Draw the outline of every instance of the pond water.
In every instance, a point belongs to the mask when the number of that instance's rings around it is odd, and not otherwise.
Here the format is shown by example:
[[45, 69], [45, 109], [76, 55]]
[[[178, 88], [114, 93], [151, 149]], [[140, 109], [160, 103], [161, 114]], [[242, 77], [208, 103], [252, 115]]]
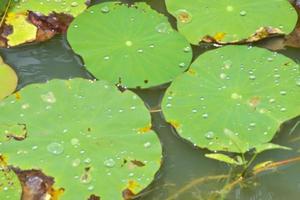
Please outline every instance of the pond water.
[[[175, 129], [165, 121], [163, 113], [159, 112], [152, 112], [152, 120], [153, 128], [157, 134], [163, 147], [163, 163], [161, 168], [151, 185], [139, 194], [135, 199], [148, 200], [169, 200], [173, 199], [184, 200], [216, 199], [209, 195], [224, 187], [227, 183], [225, 179], [207, 180], [211, 177], [220, 175], [228, 175], [232, 170], [229, 165], [207, 158], [203, 155], [210, 152], [205, 149], [201, 149], [196, 147], [191, 143], [183, 139], [177, 134]], [[75, 77], [80, 77], [93, 80], [93, 76], [86, 71], [81, 58], [74, 54], [67, 42], [65, 36], [57, 36], [46, 42], [34, 44], [29, 44], [13, 48], [5, 49], [0, 49], [0, 53], [4, 56], [5, 62], [12, 66], [17, 72], [19, 79], [18, 89], [32, 83], [43, 82], [53, 79], [67, 79]], [[239, 185], [238, 183], [226, 198], [229, 200], [282, 200], [284, 199], [295, 200], [299, 199], [300, 191], [300, 163], [294, 163], [261, 174], [250, 181], [245, 185]], [[294, 147], [295, 151], [285, 151], [275, 150], [261, 154], [254, 163], [271, 160], [275, 161], [279, 161], [300, 156], [298, 151], [300, 144], [300, 119], [299, 117], [284, 124], [277, 134], [273, 141], [274, 143]], [[134, 90], [145, 102], [150, 109], [155, 110], [159, 110], [160, 103], [168, 84], [154, 88], [142, 90]], [[290, 49], [279, 51], [298, 62], [300, 61], [300, 49]], [[215, 47], [211, 46], [203, 45], [199, 47], [193, 47], [194, 59], [204, 52]], [[151, 6], [160, 12], [166, 14], [165, 6], [162, 1], [151, 1]], [[275, 39], [269, 39], [259, 43], [258, 46], [266, 46], [274, 44]], [[171, 23], [175, 26], [174, 19], [168, 14]]]

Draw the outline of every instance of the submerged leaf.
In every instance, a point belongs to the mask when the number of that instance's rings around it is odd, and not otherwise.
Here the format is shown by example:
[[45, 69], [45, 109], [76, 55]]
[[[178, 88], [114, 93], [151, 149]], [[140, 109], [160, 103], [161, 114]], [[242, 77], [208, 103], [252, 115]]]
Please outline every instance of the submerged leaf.
[[264, 151], [277, 149], [286, 150], [293, 150], [289, 147], [287, 147], [276, 144], [270, 143], [264, 143], [266, 144], [262, 144], [255, 146], [255, 149], [256, 153], [260, 153]]
[[239, 162], [228, 156], [224, 154], [216, 153], [212, 153], [214, 154], [205, 154], [206, 157], [217, 160], [223, 162], [230, 164], [237, 165], [241, 165], [243, 164]]

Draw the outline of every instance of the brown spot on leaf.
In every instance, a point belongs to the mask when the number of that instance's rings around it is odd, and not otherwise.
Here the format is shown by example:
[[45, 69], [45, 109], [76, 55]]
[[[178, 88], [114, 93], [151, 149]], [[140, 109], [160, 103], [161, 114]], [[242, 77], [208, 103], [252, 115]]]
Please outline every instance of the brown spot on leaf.
[[131, 163], [139, 167], [142, 167], [146, 165], [141, 161], [137, 160], [131, 160]]
[[256, 108], [260, 103], [261, 101], [261, 98], [258, 96], [255, 96], [251, 98], [248, 103], [249, 105], [250, 106], [254, 108], [255, 110]]
[[125, 200], [129, 200], [133, 199], [135, 195], [130, 189], [126, 188], [127, 189], [123, 190], [122, 195], [124, 199]]

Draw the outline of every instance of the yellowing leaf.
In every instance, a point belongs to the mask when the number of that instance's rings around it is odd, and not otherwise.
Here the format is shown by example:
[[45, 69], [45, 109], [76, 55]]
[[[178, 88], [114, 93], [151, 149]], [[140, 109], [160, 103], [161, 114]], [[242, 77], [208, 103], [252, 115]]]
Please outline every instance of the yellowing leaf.
[[26, 42], [30, 42], [35, 40], [37, 31], [37, 27], [33, 25], [27, 21], [27, 14], [25, 13], [17, 14], [13, 13], [9, 13], [6, 19], [6, 23], [7, 25], [11, 25], [13, 28], [13, 33], [7, 36], [9, 46], [14, 46], [22, 44]]

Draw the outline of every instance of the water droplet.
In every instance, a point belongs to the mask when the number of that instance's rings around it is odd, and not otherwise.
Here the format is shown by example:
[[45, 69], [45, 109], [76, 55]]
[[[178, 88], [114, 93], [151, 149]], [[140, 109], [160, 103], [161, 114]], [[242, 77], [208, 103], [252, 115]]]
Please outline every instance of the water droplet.
[[147, 148], [148, 148], [152, 145], [151, 144], [150, 142], [146, 142], [145, 144], [144, 142], [144, 147]]
[[39, 146], [34, 146], [33, 145], [32, 150], [36, 150], [38, 147]]
[[267, 59], [270, 63], [271, 62], [274, 60], [272, 57], [268, 57]]
[[296, 81], [296, 85], [299, 86], [300, 86], [300, 78]]
[[154, 44], [150, 44], [149, 46], [150, 48], [154, 48], [156, 46]]
[[244, 10], [243, 10], [241, 11], [240, 12], [240, 16], [246, 16], [247, 14], [248, 13]]
[[159, 23], [161, 24], [158, 24], [155, 28], [157, 32], [162, 33], [167, 33], [169, 29], [169, 28], [168, 24], [164, 23]]
[[276, 99], [272, 98], [270, 100], [269, 98], [269, 103], [274, 103], [276, 101], [274, 100]]
[[76, 2], [72, 2], [71, 5], [73, 7], [77, 7], [79, 4]]
[[205, 119], [209, 118], [208, 117], [208, 114], [206, 113], [205, 113], [201, 116]]
[[228, 12], [232, 12], [234, 10], [233, 6], [230, 5], [226, 7], [226, 9]]
[[108, 159], [104, 161], [104, 165], [109, 168], [113, 168], [114, 167], [116, 163], [115, 162], [111, 157], [110, 159]]
[[279, 110], [282, 112], [285, 112], [286, 110], [287, 109], [283, 107]]
[[92, 191], [94, 188], [93, 184], [92, 186], [91, 184], [88, 188], [89, 191]]
[[80, 159], [76, 159], [72, 161], [72, 166], [75, 167], [79, 166], [81, 162], [81, 160]]
[[179, 63], [179, 67], [182, 68], [186, 67], [186, 65], [183, 61], [182, 63]]
[[224, 79], [228, 76], [224, 73], [221, 73], [220, 76], [221, 79]]
[[225, 69], [229, 69], [232, 65], [232, 61], [231, 60], [227, 60], [223, 62], [224, 66]]
[[169, 102], [166, 106], [166, 107], [170, 108], [172, 106]]
[[106, 14], [107, 13], [111, 12], [110, 11], [109, 7], [107, 6], [105, 6], [101, 8], [101, 12]]
[[138, 49], [137, 52], [139, 53], [143, 53], [144, 52], [143, 49]]
[[280, 95], [284, 95], [283, 96], [287, 94], [287, 92], [285, 91], [280, 91]]
[[192, 21], [192, 17], [191, 13], [190, 13], [186, 10], [184, 9], [180, 9], [175, 12], [175, 13], [177, 20], [181, 23], [188, 23]]
[[191, 47], [189, 46], [186, 47], [182, 50], [186, 53], [187, 53], [191, 51]]
[[193, 108], [192, 113], [197, 113], [197, 111], [198, 110], [194, 109]]
[[210, 131], [206, 133], [205, 136], [206, 139], [213, 139], [214, 137], [214, 133], [211, 131]]
[[129, 40], [125, 42], [125, 45], [129, 47], [133, 45], [132, 41], [129, 41]]
[[256, 78], [256, 76], [254, 75], [250, 75], [249, 78], [251, 80], [255, 80]]
[[47, 146], [48, 153], [49, 152], [56, 155], [62, 154], [64, 150], [64, 147], [60, 144], [55, 142], [50, 144]]
[[91, 163], [91, 158], [86, 158], [84, 161], [84, 163], [88, 164]]
[[74, 145], [79, 145], [79, 139], [76, 138], [72, 138], [71, 140], [71, 144]]

